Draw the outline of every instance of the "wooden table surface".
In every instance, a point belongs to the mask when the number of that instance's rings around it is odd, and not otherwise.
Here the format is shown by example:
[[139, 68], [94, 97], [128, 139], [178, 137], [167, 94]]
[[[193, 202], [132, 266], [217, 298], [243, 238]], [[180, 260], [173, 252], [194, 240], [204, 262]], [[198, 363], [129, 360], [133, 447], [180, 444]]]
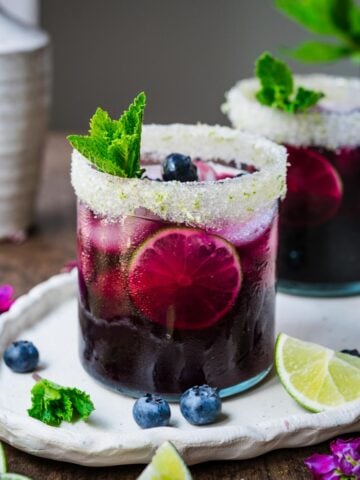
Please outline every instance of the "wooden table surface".
[[[75, 199], [69, 179], [69, 171], [70, 149], [63, 134], [51, 134], [47, 143], [44, 168], [36, 217], [36, 225], [29, 239], [22, 245], [0, 244], [0, 283], [10, 283], [15, 286], [17, 295], [23, 294], [36, 284], [59, 272], [64, 263], [75, 258]], [[327, 452], [328, 442], [315, 447], [274, 451], [255, 459], [244, 461], [211, 462], [191, 467], [192, 472], [195, 480], [272, 480], [311, 479], [302, 461], [314, 452]], [[33, 457], [6, 444], [5, 449], [8, 456], [10, 471], [27, 475], [36, 480], [80, 480], [84, 479], [111, 480], [120, 479], [129, 480], [136, 479], [144, 466], [126, 466], [103, 468], [89, 468]]]

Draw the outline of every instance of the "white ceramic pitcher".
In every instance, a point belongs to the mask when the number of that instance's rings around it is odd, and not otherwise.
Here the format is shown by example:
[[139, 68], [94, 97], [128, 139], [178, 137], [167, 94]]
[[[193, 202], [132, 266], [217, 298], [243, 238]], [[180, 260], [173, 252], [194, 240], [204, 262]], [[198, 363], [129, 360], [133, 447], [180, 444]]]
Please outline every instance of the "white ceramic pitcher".
[[50, 65], [49, 36], [42, 31], [21, 23], [10, 16], [0, 6], [0, 239], [8, 239], [21, 238], [32, 223], [36, 194], [38, 189], [43, 147], [46, 132], [50, 92]]

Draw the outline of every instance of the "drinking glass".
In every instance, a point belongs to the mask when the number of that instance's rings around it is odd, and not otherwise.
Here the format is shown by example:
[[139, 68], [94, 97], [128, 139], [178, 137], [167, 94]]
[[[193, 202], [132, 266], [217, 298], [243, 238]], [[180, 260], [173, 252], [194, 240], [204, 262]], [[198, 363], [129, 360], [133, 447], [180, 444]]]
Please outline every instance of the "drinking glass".
[[295, 83], [311, 89], [324, 92], [325, 96], [318, 105], [306, 113], [291, 114], [260, 105], [255, 98], [255, 93], [259, 87], [257, 79], [248, 79], [240, 82], [227, 94], [227, 102], [224, 108], [234, 126], [262, 135], [287, 147], [289, 166], [287, 178], [287, 196], [280, 209], [280, 235], [278, 259], [279, 286], [281, 291], [302, 295], [317, 296], [342, 296], [360, 293], [360, 80], [353, 78], [344, 78], [322, 75], [296, 76]]
[[[264, 378], [272, 367], [274, 336], [275, 265], [277, 243], [277, 220], [278, 200], [285, 190], [286, 153], [284, 148], [264, 139], [224, 127], [176, 125], [165, 126], [143, 126], [140, 162], [146, 170], [142, 179], [116, 177], [96, 170], [81, 154], [74, 150], [72, 160], [72, 181], [78, 200], [78, 230], [80, 353], [83, 366], [92, 376], [118, 391], [134, 396], [156, 392], [171, 400], [177, 400], [183, 391], [194, 385], [207, 384], [218, 388], [223, 397], [245, 390]], [[161, 181], [161, 163], [167, 155], [178, 151], [197, 161], [199, 175], [213, 179], [193, 182]]]

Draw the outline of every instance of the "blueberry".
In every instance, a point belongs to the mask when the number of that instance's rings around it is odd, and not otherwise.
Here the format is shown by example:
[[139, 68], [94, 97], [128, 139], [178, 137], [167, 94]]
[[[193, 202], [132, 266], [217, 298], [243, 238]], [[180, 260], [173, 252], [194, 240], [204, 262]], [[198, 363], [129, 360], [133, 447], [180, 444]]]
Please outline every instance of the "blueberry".
[[14, 342], [6, 348], [3, 357], [6, 365], [13, 371], [17, 373], [24, 373], [34, 371], [38, 364], [39, 360], [39, 353], [37, 349], [32, 342], [20, 340]]
[[221, 411], [221, 400], [217, 390], [207, 385], [203, 385], [201, 386], [194, 386], [183, 393], [180, 399], [180, 410], [185, 419], [190, 423], [194, 425], [200, 425], [209, 424], [215, 422]]
[[136, 423], [143, 429], [164, 426], [168, 426], [171, 414], [169, 404], [164, 399], [157, 395], [147, 394], [138, 399], [133, 406], [133, 416]]
[[344, 353], [359, 357], [360, 357], [360, 352], [356, 349], [345, 349], [341, 350], [341, 353]]
[[179, 180], [177, 181], [183, 182], [198, 181], [197, 169], [196, 165], [192, 161], [190, 157], [179, 153], [170, 153], [165, 159], [163, 163], [163, 174], [162, 176], [164, 181]]

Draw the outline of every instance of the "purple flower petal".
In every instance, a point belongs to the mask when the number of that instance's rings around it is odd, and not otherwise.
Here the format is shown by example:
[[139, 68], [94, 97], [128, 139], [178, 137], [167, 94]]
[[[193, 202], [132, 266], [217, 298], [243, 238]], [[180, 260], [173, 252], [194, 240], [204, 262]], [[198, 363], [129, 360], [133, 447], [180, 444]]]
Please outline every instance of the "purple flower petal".
[[339, 464], [337, 458], [331, 455], [314, 454], [306, 459], [304, 461], [306, 465], [310, 471], [313, 475], [313, 480], [321, 480], [327, 478], [341, 478], [339, 477], [324, 477], [324, 474], [333, 474], [337, 469]]
[[332, 452], [339, 460], [339, 466], [341, 470], [344, 474], [349, 476], [358, 474], [360, 470], [360, 438], [356, 439], [350, 439], [346, 440], [338, 439], [331, 443], [330, 447]]
[[3, 284], [5, 285], [0, 285], [0, 313], [3, 313], [9, 310], [9, 309], [14, 302], [14, 289], [11, 285], [7, 284]]
[[339, 457], [349, 454], [356, 460], [360, 460], [360, 437], [355, 439], [351, 439], [345, 440], [341, 439], [337, 439], [330, 444], [330, 448], [333, 454]]
[[315, 480], [345, 480], [341, 473], [338, 472], [340, 471], [334, 471], [322, 475], [316, 478]]

